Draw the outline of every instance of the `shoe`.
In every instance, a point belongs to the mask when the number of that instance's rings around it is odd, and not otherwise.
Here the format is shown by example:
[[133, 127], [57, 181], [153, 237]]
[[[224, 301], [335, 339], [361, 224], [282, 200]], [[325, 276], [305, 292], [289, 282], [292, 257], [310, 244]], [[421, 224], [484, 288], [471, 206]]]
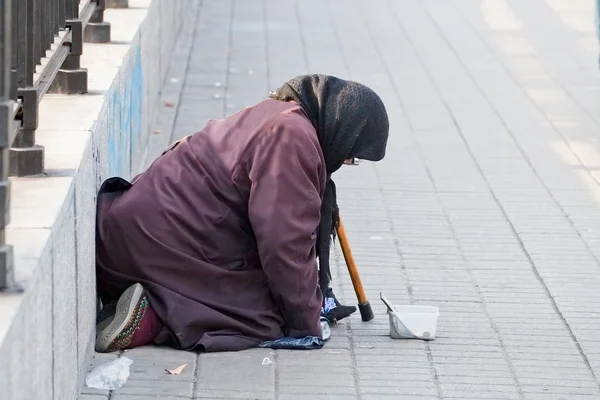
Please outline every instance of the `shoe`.
[[322, 311], [323, 316], [333, 323], [348, 317], [358, 309], [354, 306], [346, 306], [341, 304], [336, 298], [331, 288], [329, 288], [324, 298], [324, 305]]
[[141, 284], [137, 283], [125, 290], [114, 307], [114, 313], [98, 320], [95, 348], [97, 352], [109, 352], [147, 345], [153, 341], [161, 330], [162, 326], [157, 316], [150, 306], [144, 289]]

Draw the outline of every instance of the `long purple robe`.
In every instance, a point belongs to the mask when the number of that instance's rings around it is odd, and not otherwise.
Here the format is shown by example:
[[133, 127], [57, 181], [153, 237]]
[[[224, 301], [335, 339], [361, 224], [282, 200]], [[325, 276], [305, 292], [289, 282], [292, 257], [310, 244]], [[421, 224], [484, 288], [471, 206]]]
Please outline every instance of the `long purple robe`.
[[178, 348], [211, 351], [241, 350], [252, 347], [263, 341], [288, 336], [321, 335], [319, 320], [322, 298], [318, 285], [315, 242], [326, 178], [325, 163], [315, 129], [299, 105], [269, 99], [223, 119], [210, 121], [203, 130], [185, 138], [170, 148], [152, 164], [148, 170], [134, 178], [131, 185], [115, 178], [104, 183], [98, 198], [97, 219], [97, 276], [99, 293], [103, 299], [114, 299], [131, 284], [139, 282], [147, 289], [150, 303], [166, 327], [156, 342]]

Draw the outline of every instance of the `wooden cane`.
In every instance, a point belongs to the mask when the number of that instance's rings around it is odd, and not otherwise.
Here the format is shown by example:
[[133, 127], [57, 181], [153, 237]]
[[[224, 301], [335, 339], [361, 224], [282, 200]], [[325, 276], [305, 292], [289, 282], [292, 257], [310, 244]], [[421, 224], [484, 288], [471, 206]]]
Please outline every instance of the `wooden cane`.
[[366, 296], [349, 244], [348, 238], [345, 231], [341, 217], [339, 220], [339, 225], [337, 229], [337, 234], [345, 260], [352, 282], [358, 301], [358, 307], [361, 315], [362, 321], [369, 321], [373, 319], [374, 315], [370, 304]]

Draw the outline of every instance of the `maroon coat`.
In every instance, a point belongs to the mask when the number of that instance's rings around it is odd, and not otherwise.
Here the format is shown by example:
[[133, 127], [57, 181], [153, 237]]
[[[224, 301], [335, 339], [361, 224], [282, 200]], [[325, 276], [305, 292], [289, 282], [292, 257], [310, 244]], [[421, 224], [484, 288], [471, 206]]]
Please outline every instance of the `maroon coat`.
[[184, 349], [212, 351], [239, 350], [252, 347], [265, 340], [286, 336], [321, 335], [319, 320], [322, 298], [318, 285], [315, 242], [326, 178], [325, 163], [315, 129], [299, 105], [269, 99], [224, 119], [210, 121], [202, 131], [185, 138], [158, 158], [147, 171], [135, 178], [128, 189], [105, 187], [98, 198], [97, 263], [98, 288], [103, 298], [115, 298], [130, 284], [139, 282], [147, 289], [151, 305], [167, 328], [157, 342]]

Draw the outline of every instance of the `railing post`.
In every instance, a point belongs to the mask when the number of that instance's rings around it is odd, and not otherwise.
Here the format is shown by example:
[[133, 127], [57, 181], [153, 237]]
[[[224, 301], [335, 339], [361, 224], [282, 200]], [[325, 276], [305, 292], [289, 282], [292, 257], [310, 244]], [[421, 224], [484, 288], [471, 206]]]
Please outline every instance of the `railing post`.
[[65, 60], [58, 72], [48, 91], [49, 93], [66, 94], [83, 94], [88, 92], [88, 82], [87, 69], [81, 68], [80, 60], [83, 50], [83, 24], [79, 17], [79, 0], [66, 0], [66, 28], [71, 30], [72, 38], [70, 45], [70, 53]]
[[13, 64], [11, 48], [13, 43], [11, 36], [12, 32], [11, 22], [14, 17], [12, 12], [13, 0], [0, 0], [0, 290], [11, 286], [14, 281], [12, 247], [5, 243], [5, 231], [9, 221], [10, 197], [10, 183], [8, 178], [9, 160], [8, 150], [10, 145], [9, 140], [16, 127], [13, 115], [13, 102], [10, 94], [14, 94], [13, 88], [13, 76], [16, 76], [11, 68]]
[[10, 164], [9, 173], [12, 176], [25, 176], [42, 174], [44, 166], [44, 147], [35, 144], [35, 132], [38, 126], [38, 97], [36, 89], [32, 87], [27, 87], [18, 89], [18, 96], [22, 103], [21, 122], [21, 126], [10, 148], [9, 159]]
[[108, 43], [111, 39], [111, 28], [110, 23], [103, 21], [104, 11], [106, 8], [106, 0], [95, 0], [97, 4], [96, 12], [92, 16], [84, 30], [84, 42], [91, 43]]
[[44, 33], [39, 25], [36, 26], [37, 47], [33, 46], [34, 41], [32, 37], [34, 24], [34, 6], [38, 7], [37, 15], [41, 15], [40, 4], [31, 0], [21, 1], [16, 2], [14, 17], [17, 25], [12, 28], [17, 37], [18, 48], [14, 58], [17, 71], [16, 75], [15, 89], [22, 104], [21, 119], [21, 126], [9, 150], [9, 176], [20, 176], [40, 174], [43, 170], [44, 162], [44, 151], [42, 146], [35, 145], [35, 131], [38, 125], [38, 96], [33, 84], [33, 73], [35, 69], [35, 59], [39, 58], [41, 53], [45, 53], [45, 47], [41, 39]]

